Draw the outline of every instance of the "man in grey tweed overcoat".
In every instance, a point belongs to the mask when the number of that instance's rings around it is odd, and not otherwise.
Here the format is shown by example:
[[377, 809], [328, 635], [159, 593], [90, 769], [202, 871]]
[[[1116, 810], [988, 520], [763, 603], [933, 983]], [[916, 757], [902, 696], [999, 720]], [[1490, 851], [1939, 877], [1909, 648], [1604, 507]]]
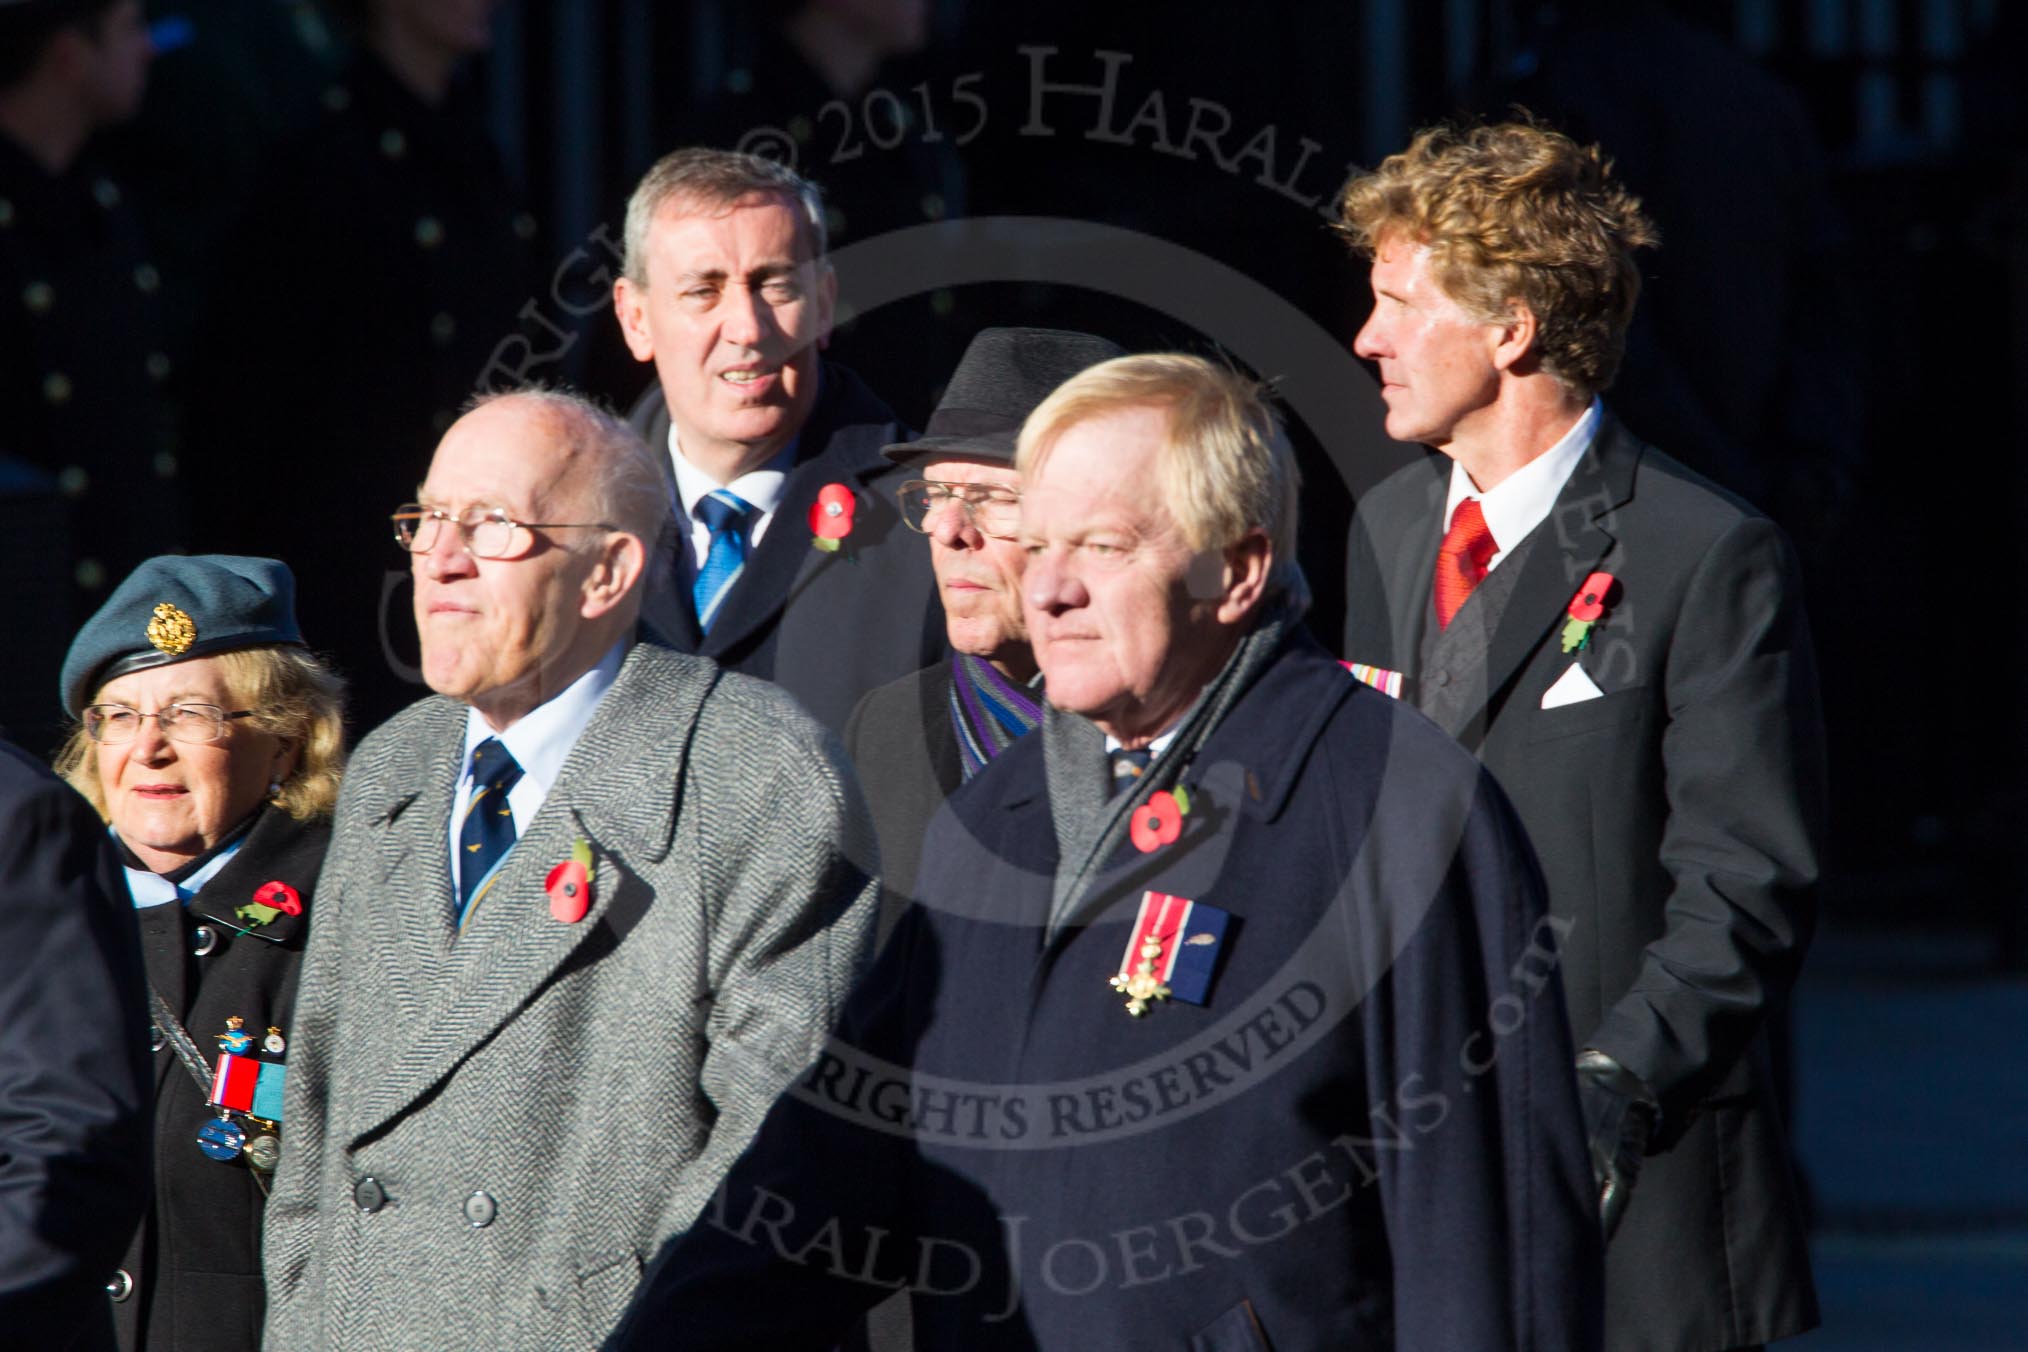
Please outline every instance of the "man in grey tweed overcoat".
[[873, 912], [873, 849], [861, 799], [834, 739], [774, 687], [634, 639], [648, 551], [669, 509], [658, 466], [621, 422], [568, 395], [521, 392], [478, 405], [447, 432], [416, 503], [395, 514], [396, 536], [412, 555], [425, 676], [434, 692], [362, 741], [344, 787], [288, 1045], [283, 1151], [267, 1216], [268, 1347], [280, 1349], [595, 1348], [626, 1307], [646, 1256], [691, 1221], [789, 1077], [813, 1058], [863, 958]]

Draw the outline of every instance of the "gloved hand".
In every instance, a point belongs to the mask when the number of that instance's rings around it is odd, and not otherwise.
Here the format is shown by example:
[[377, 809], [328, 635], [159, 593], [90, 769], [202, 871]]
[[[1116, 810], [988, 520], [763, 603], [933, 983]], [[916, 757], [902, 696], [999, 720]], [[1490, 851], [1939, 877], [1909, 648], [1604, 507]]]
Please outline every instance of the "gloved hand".
[[1605, 1239], [1610, 1240], [1625, 1212], [1659, 1113], [1659, 1103], [1640, 1078], [1600, 1051], [1585, 1048], [1576, 1059], [1581, 1108], [1587, 1128], [1589, 1153], [1598, 1193], [1600, 1222]]

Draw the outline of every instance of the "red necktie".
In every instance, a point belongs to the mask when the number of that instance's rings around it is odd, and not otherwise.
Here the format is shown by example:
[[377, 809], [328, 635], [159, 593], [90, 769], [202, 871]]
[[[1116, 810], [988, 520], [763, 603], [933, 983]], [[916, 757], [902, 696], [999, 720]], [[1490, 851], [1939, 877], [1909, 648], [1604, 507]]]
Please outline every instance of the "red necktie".
[[1459, 503], [1440, 547], [1435, 573], [1435, 602], [1440, 628], [1447, 628], [1456, 613], [1486, 574], [1488, 562], [1498, 550], [1477, 499], [1467, 499]]

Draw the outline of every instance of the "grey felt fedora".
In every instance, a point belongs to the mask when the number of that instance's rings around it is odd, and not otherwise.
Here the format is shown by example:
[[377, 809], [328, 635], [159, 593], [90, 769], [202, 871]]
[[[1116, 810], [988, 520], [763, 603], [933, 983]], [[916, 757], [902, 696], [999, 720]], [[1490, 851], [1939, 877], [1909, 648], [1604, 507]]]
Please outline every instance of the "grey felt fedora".
[[981, 330], [969, 344], [921, 438], [885, 447], [882, 454], [896, 463], [914, 462], [944, 454], [1013, 461], [1018, 432], [1029, 413], [1063, 382], [1093, 365], [1128, 354], [1107, 339], [1080, 332], [1024, 327], [998, 327]]

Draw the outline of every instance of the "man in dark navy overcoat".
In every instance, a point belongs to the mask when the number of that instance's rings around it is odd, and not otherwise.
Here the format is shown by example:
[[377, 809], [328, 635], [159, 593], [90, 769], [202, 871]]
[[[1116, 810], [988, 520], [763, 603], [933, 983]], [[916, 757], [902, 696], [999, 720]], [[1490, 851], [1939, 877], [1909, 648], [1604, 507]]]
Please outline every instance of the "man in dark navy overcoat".
[[103, 1291], [148, 1201], [151, 1161], [146, 999], [138, 932], [109, 839], [85, 799], [11, 744], [0, 746], [0, 958], [0, 1332], [7, 1346], [93, 1349], [113, 1346], [112, 1323]]
[[1296, 477], [1288, 445], [1250, 383], [1196, 357], [1154, 354], [1107, 361], [1069, 380], [1022, 429], [1024, 612], [1051, 701], [1040, 734], [1018, 740], [951, 798], [928, 832], [917, 895], [826, 1053], [786, 1094], [706, 1215], [658, 1259], [614, 1348], [826, 1348], [854, 1312], [897, 1288], [912, 1292], [918, 1346], [1001, 1349], [1567, 1349], [1597, 1346], [1600, 1256], [1557, 972], [1559, 937], [1519, 825], [1491, 778], [1425, 718], [1352, 679], [1300, 629], [1306, 587], [1294, 561]]

